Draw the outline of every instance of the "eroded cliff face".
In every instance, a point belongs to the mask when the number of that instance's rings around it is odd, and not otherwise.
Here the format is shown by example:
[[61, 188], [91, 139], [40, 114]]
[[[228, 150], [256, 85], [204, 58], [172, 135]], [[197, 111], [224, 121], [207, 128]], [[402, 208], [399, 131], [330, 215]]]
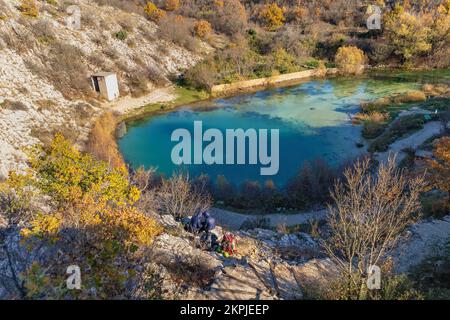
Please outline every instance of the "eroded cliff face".
[[[49, 139], [55, 131], [60, 131], [73, 140], [80, 143], [86, 139], [93, 119], [106, 108], [90, 87], [90, 75], [99, 71], [109, 71], [116, 72], [119, 79], [121, 95], [141, 95], [155, 87], [165, 85], [169, 75], [175, 74], [193, 65], [201, 59], [201, 54], [193, 52], [164, 40], [159, 37], [158, 26], [141, 15], [106, 6], [99, 6], [93, 1], [86, 0], [70, 1], [59, 1], [53, 5], [43, 2], [36, 2], [40, 14], [36, 17], [29, 17], [19, 10], [21, 2], [17, 0], [0, 0], [0, 177], [5, 177], [11, 169], [23, 169], [25, 161], [24, 148]], [[66, 9], [74, 4], [80, 9], [81, 29], [74, 29], [68, 26], [67, 20], [70, 16]], [[199, 52], [205, 43], [199, 42]]]

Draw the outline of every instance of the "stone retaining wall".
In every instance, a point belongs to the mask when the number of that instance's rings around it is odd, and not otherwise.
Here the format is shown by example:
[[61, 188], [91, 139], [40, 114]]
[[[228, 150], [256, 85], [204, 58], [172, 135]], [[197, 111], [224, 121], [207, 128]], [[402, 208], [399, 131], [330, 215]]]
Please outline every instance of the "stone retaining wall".
[[319, 69], [309, 70], [291, 73], [275, 76], [265, 78], [261, 78], [237, 82], [229, 84], [224, 84], [212, 86], [211, 91], [212, 94], [224, 94], [233, 92], [237, 92], [257, 87], [265, 87], [273, 85], [280, 84], [286, 82], [294, 82], [299, 80], [316, 76], [322, 76], [325, 74], [333, 74], [337, 73], [337, 69], [333, 68], [331, 69], [327, 69], [325, 73], [323, 69]]

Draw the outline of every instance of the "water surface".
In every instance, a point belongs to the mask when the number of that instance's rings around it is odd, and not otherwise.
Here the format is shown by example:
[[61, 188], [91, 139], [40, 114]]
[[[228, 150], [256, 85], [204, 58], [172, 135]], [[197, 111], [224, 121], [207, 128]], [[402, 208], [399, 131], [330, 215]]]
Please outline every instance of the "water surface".
[[213, 180], [219, 175], [224, 175], [229, 181], [238, 184], [246, 180], [256, 180], [262, 182], [270, 178], [279, 186], [283, 185], [295, 174], [305, 161], [320, 158], [335, 166], [362, 153], [363, 149], [357, 148], [357, 143], [361, 141], [361, 127], [352, 125], [349, 120], [350, 115], [357, 112], [360, 101], [373, 99], [395, 93], [418, 89], [421, 85], [417, 77], [398, 78], [388, 77], [384, 74], [360, 79], [337, 78], [326, 80], [316, 80], [289, 87], [278, 88], [212, 101], [205, 108], [185, 107], [169, 113], [149, 117], [129, 124], [127, 133], [119, 142], [119, 147], [125, 158], [135, 169], [140, 166], [157, 167], [159, 172], [169, 175], [180, 168], [171, 162], [171, 151], [176, 142], [171, 142], [171, 135], [174, 129], [187, 128], [193, 135], [193, 121], [203, 121], [203, 130], [210, 128], [219, 128], [223, 133], [227, 129], [280, 129], [280, 165], [278, 174], [274, 176], [260, 176], [260, 165], [193, 165], [183, 166], [183, 170], [187, 170], [191, 176], [197, 176], [203, 173], [208, 174]]

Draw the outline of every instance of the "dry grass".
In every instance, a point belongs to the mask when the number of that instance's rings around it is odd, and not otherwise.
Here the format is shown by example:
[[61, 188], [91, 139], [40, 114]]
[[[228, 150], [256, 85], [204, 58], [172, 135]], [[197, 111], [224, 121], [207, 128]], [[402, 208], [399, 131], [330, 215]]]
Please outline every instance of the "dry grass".
[[38, 21], [32, 25], [32, 30], [31, 30], [38, 41], [42, 43], [48, 43], [54, 40], [55, 38], [55, 31], [52, 24], [47, 20], [40, 20]]
[[363, 137], [367, 139], [371, 139], [375, 138], [381, 134], [384, 130], [386, 126], [386, 122], [388, 121], [390, 117], [388, 113], [383, 113], [374, 111], [367, 113], [357, 113], [353, 119], [353, 124], [358, 124], [363, 123]]
[[394, 96], [391, 100], [395, 103], [400, 103], [419, 102], [424, 101], [426, 100], [426, 96], [424, 92], [423, 91], [415, 90], [417, 91], [412, 91]]
[[118, 149], [114, 134], [117, 122], [117, 118], [112, 113], [108, 112], [98, 118], [93, 127], [87, 143], [86, 150], [88, 152], [98, 159], [108, 162], [113, 167], [118, 167], [125, 166], [123, 158], [119, 152]]
[[446, 95], [450, 94], [450, 85], [446, 84], [439, 84], [435, 85], [431, 84], [425, 84], [422, 86], [422, 90], [429, 96], [435, 96]]
[[193, 28], [192, 23], [187, 19], [180, 16], [173, 16], [169, 15], [160, 20], [159, 27], [159, 34], [161, 38], [174, 43], [189, 50], [194, 51], [199, 47], [196, 40], [192, 35], [191, 31]]
[[78, 48], [70, 44], [59, 42], [53, 39], [48, 53], [43, 52], [39, 54], [41, 62], [37, 59], [25, 59], [27, 67], [37, 76], [48, 80], [59, 91], [68, 99], [78, 98], [87, 95], [92, 94], [91, 86], [88, 75], [88, 71], [84, 62], [84, 53]]
[[284, 247], [280, 247], [276, 248], [276, 251], [279, 256], [285, 260], [296, 261], [304, 259], [310, 260], [311, 259], [316, 258], [320, 255], [317, 249], [309, 248], [300, 248], [296, 246], [282, 246]]
[[379, 112], [386, 109], [389, 105], [400, 104], [426, 101], [427, 97], [424, 91], [416, 90], [415, 91], [405, 92], [407, 93], [396, 94], [389, 97], [385, 97], [377, 99], [373, 101], [365, 102], [361, 102], [360, 106], [362, 111], [365, 113], [370, 113], [378, 111]]
[[34, 104], [38, 106], [38, 111], [42, 112], [43, 111], [45, 110], [52, 111], [57, 107], [57, 103], [53, 100], [49, 99], [42, 99], [34, 101]]
[[[174, 262], [168, 263], [163, 263], [164, 267], [166, 268], [170, 275], [173, 281], [179, 285], [186, 285], [190, 287], [199, 288], [205, 289], [212, 283], [215, 277], [216, 271], [209, 266], [207, 261], [205, 261], [203, 257], [199, 256], [192, 256], [189, 260], [181, 256], [177, 256]], [[154, 262], [157, 258], [153, 258]]]
[[372, 111], [374, 112], [366, 113], [359, 113], [355, 115], [354, 119], [358, 121], [365, 121], [380, 122], [384, 122], [388, 120], [389, 120], [389, 114], [385, 113], [378, 112], [376, 111]]
[[0, 109], [6, 109], [16, 111], [27, 111], [28, 109], [28, 107], [22, 102], [18, 101], [14, 101], [7, 99], [2, 103], [0, 105]]
[[251, 238], [247, 237], [242, 237], [244, 238], [239, 238], [237, 242], [237, 252], [236, 257], [238, 258], [243, 257], [247, 257], [252, 259], [256, 259], [260, 258], [260, 250], [261, 244], [259, 243], [255, 240]]

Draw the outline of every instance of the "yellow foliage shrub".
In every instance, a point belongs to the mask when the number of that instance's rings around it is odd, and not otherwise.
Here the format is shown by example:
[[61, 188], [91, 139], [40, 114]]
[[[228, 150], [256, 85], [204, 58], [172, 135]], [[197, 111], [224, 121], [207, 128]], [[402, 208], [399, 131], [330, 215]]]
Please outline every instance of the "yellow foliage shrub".
[[166, 12], [165, 11], [158, 8], [154, 3], [149, 1], [144, 8], [144, 10], [151, 21], [157, 22], [161, 20], [166, 14]]
[[[139, 199], [139, 193], [136, 187], [131, 186], [128, 180], [128, 175], [125, 167], [111, 168], [106, 162], [95, 160], [91, 155], [82, 153], [76, 149], [61, 135], [57, 134], [49, 147], [37, 150], [30, 155], [30, 163], [32, 168], [38, 175], [44, 178], [36, 180], [37, 186], [44, 192], [50, 194], [59, 205], [63, 205], [81, 199], [84, 195], [89, 194], [93, 196], [97, 201], [106, 201], [111, 202], [116, 205], [133, 204]], [[41, 155], [42, 151], [45, 155]]]
[[[106, 162], [96, 160], [92, 156], [78, 152], [62, 135], [57, 135], [50, 146], [36, 148], [30, 152], [30, 173], [24, 177], [13, 173], [8, 181], [14, 191], [36, 189], [49, 200], [50, 212], [34, 214], [25, 222], [25, 226], [21, 231], [23, 241], [32, 246], [40, 241], [57, 245], [67, 259], [76, 264], [83, 270], [90, 270], [82, 279], [87, 288], [95, 287], [95, 298], [120, 297], [124, 291], [124, 284], [132, 275], [132, 269], [139, 257], [136, 252], [150, 245], [162, 229], [154, 219], [139, 211], [134, 205], [140, 196], [139, 190], [130, 184], [125, 168], [110, 168]], [[23, 273], [30, 298], [44, 294], [58, 299], [60, 280], [57, 275], [63, 274], [62, 266], [52, 260], [50, 265], [32, 268]], [[93, 297], [90, 290], [75, 293], [84, 297]], [[43, 278], [47, 279], [45, 284], [39, 280]]]
[[274, 3], [267, 5], [263, 6], [260, 12], [259, 13], [259, 17], [262, 21], [267, 29], [272, 31], [277, 29], [283, 25], [285, 21], [285, 17], [284, 15], [286, 11], [284, 7], [280, 7], [275, 3]]
[[18, 8], [22, 13], [23, 15], [31, 17], [37, 17], [39, 14], [39, 10], [34, 0], [22, 0], [21, 3]]
[[358, 48], [354, 46], [344, 46], [339, 48], [336, 54], [335, 58], [335, 62], [337, 66], [341, 73], [346, 74], [358, 74], [362, 73], [364, 69], [364, 65], [366, 62], [366, 57], [363, 51]]
[[423, 16], [410, 13], [397, 4], [394, 9], [387, 14], [384, 19], [384, 30], [394, 49], [394, 52], [402, 59], [404, 64], [408, 67], [410, 61], [414, 58], [419, 56], [432, 50], [432, 44], [429, 39], [432, 39], [432, 30], [430, 27], [431, 22], [427, 20], [427, 16], [423, 14]]

